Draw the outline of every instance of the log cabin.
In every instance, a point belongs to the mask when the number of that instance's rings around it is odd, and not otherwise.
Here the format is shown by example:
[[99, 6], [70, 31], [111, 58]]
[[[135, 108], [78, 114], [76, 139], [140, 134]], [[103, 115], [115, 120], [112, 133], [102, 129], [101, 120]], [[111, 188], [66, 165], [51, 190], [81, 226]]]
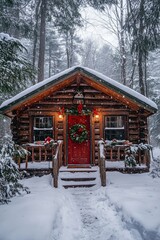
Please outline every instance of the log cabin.
[[[11, 118], [11, 129], [14, 142], [20, 145], [26, 146], [27, 149], [33, 153], [28, 157], [26, 161], [48, 161], [52, 156], [54, 151], [43, 149], [43, 145], [44, 141], [54, 139], [54, 142], [62, 142], [61, 153], [61, 165], [74, 168], [92, 166], [98, 165], [99, 158], [98, 143], [102, 138], [106, 141], [121, 142], [121, 144], [114, 144], [114, 147], [106, 147], [105, 152], [105, 160], [112, 162], [124, 161], [124, 150], [125, 146], [131, 144], [148, 143], [148, 133], [147, 118], [158, 110], [155, 103], [149, 99], [134, 90], [115, 81], [98, 72], [88, 68], [79, 66], [75, 66], [66, 70], [30, 87], [22, 92], [1, 104], [0, 109], [1, 113]], [[142, 156], [139, 156], [139, 164], [146, 162]]]

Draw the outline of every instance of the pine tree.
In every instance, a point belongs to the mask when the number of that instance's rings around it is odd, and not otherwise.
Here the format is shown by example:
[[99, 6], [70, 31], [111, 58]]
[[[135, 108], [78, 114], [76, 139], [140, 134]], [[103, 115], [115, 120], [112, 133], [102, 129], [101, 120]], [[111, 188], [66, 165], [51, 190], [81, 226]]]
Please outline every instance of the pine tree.
[[150, 125], [150, 135], [151, 141], [154, 146], [159, 146], [160, 142], [160, 100], [160, 63], [159, 65], [160, 57], [160, 49], [157, 49], [157, 50], [150, 52], [148, 62], [148, 76], [147, 80], [148, 88], [148, 94], [149, 98], [153, 100], [157, 105], [158, 106], [158, 110], [154, 115], [150, 117], [149, 121]]
[[146, 84], [146, 74], [147, 60], [149, 52], [150, 51], [156, 49], [159, 43], [159, 30], [160, 8], [160, 4], [159, 0], [151, 1], [153, 0], [127, 0], [128, 8], [128, 15], [126, 21], [126, 26], [128, 30], [132, 40], [132, 47], [131, 52], [136, 55], [138, 61], [139, 83], [139, 87], [140, 91], [143, 95], [147, 95]]
[[71, 67], [73, 61], [72, 60], [72, 51], [73, 47], [72, 46], [72, 42], [74, 33], [73, 31], [76, 26], [80, 26], [82, 25], [82, 21], [80, 12], [80, 8], [89, 5], [97, 9], [102, 11], [107, 3], [108, 4], [110, 5], [117, 2], [116, 0], [103, 0], [96, 2], [98, 1], [92, 0], [80, 0], [76, 1], [70, 0], [60, 0], [62, 1], [57, 0], [53, 1], [49, 0], [40, 0], [39, 2], [38, 0], [39, 8], [39, 15], [37, 14], [38, 17], [36, 22], [38, 22], [38, 18], [40, 19], [39, 34], [40, 38], [39, 45], [38, 68], [38, 81], [42, 81], [44, 78], [44, 66], [45, 52], [46, 34], [46, 30], [47, 20], [48, 22], [52, 20], [54, 21], [54, 26], [61, 30], [64, 33], [66, 37], [66, 41], [67, 45], [69, 40], [70, 42], [70, 49], [71, 49], [70, 53], [68, 52], [69, 48], [68, 46], [66, 47], [67, 53], [67, 67]]
[[4, 32], [16, 38], [20, 38], [28, 36], [28, 34], [30, 34], [33, 24], [31, 15], [30, 14], [31, 7], [29, 10], [29, 5], [31, 1], [27, 1], [27, 4], [25, 0], [1, 0], [0, 3], [0, 32]]
[[19, 148], [15, 145], [11, 139], [11, 137], [6, 135], [3, 139], [3, 143], [1, 147], [0, 162], [0, 202], [1, 204], [8, 203], [12, 197], [20, 194], [25, 191], [26, 193], [30, 193], [28, 188], [23, 186], [19, 181], [22, 177], [22, 176], [18, 169], [17, 164], [11, 159], [16, 156], [22, 156], [23, 154], [27, 154], [27, 152], [21, 148]]
[[0, 85], [0, 93], [4, 94], [5, 93], [9, 93], [12, 95], [14, 91], [14, 94], [27, 85], [29, 79], [34, 77], [31, 64], [29, 62], [23, 55], [23, 51], [26, 51], [25, 47], [24, 47], [18, 39], [9, 36], [8, 34], [0, 33], [0, 80], [1, 78]]

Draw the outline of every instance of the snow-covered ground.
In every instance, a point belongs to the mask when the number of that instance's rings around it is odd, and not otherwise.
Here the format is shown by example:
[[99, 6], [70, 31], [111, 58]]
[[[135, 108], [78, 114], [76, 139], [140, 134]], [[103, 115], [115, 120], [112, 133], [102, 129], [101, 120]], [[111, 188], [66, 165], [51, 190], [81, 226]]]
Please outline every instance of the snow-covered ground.
[[35, 177], [23, 180], [24, 185], [30, 187], [31, 193], [27, 195], [19, 196], [13, 198], [11, 203], [0, 206], [0, 240], [76, 240], [93, 240], [97, 239], [102, 240], [156, 240], [160, 239], [160, 178], [153, 179], [148, 173], [140, 174], [124, 174], [116, 172], [111, 172], [107, 174], [107, 187], [102, 187], [95, 189], [70, 189], [66, 190], [62, 188], [56, 189], [52, 188], [52, 180], [51, 175], [40, 177]]

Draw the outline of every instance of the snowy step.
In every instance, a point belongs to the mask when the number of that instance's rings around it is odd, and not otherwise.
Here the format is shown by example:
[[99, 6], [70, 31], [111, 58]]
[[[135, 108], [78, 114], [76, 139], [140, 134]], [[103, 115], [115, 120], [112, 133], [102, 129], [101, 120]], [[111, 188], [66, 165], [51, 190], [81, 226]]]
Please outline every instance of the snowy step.
[[80, 181], [92, 181], [97, 179], [95, 178], [61, 178], [62, 181], [77, 181], [75, 182]]
[[88, 188], [96, 186], [96, 184], [85, 184], [87, 185], [84, 184], [82, 185], [66, 185], [62, 186], [66, 189], [69, 188]]
[[83, 173], [87, 172], [85, 173], [89, 172], [87, 173], [93, 172], [97, 172], [97, 167], [87, 168], [73, 168], [61, 167], [59, 171], [60, 172], [69, 172], [73, 173], [78, 172], [85, 172]]
[[77, 168], [79, 169], [74, 168], [70, 169], [70, 168], [61, 167], [59, 173], [59, 184], [65, 188], [83, 188], [81, 187], [87, 188], [92, 187], [97, 185], [98, 180], [97, 180], [99, 177], [99, 172], [97, 167], [89, 168], [91, 169], [85, 168]]

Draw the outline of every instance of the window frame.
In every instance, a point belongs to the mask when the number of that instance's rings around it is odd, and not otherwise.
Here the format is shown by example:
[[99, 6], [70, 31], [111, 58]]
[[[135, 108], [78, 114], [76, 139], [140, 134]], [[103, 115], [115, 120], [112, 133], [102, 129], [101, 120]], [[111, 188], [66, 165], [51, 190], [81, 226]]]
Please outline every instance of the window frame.
[[[106, 125], [105, 124], [106, 121], [105, 118], [110, 117], [123, 117], [124, 119], [124, 129], [123, 127], [124, 131], [124, 139], [122, 140], [127, 140], [129, 135], [128, 130], [128, 114], [124, 113], [123, 114], [119, 113], [116, 114], [112, 113], [110, 114], [106, 113], [103, 117], [103, 136], [105, 140], [108, 140], [110, 141], [114, 139], [109, 140], [110, 139], [106, 139], [106, 135], [105, 132], [107, 129]], [[121, 127], [116, 127], [118, 128], [114, 127], [108, 127], [108, 129], [115, 131], [114, 130], [114, 129], [117, 130], [119, 129], [120, 130], [123, 128]], [[119, 140], [121, 139], [116, 139]]]
[[48, 131], [46, 130], [47, 128], [39, 128], [40, 129], [38, 130], [38, 127], [37, 129], [34, 129], [34, 122], [35, 120], [33, 119], [38, 118], [52, 118], [52, 128], [53, 129], [49, 128], [48, 127], [49, 131], [52, 131], [52, 138], [55, 138], [55, 117], [53, 115], [46, 114], [42, 115], [32, 115], [32, 119], [31, 124], [32, 125], [31, 128], [31, 140], [32, 142], [43, 141], [45, 140], [45, 136], [43, 140], [36, 140], [35, 137], [34, 131], [41, 131], [45, 130], [43, 131]]

